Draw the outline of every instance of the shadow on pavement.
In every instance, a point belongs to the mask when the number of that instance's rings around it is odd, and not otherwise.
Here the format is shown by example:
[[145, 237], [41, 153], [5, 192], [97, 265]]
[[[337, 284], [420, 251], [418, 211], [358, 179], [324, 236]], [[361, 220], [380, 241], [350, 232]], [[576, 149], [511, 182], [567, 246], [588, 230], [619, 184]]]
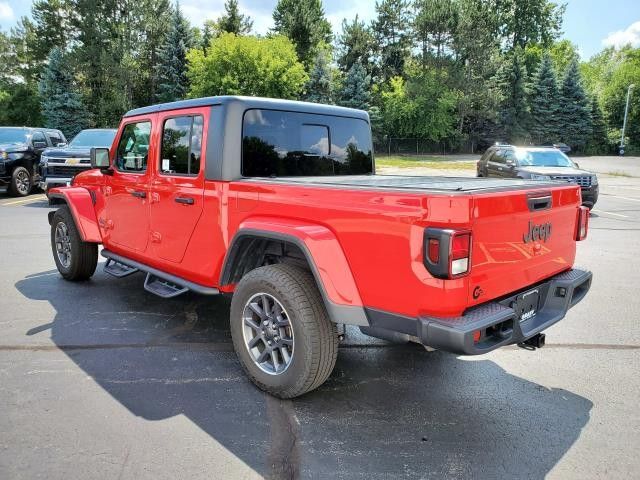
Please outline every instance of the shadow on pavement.
[[27, 277], [15, 285], [27, 299], [48, 301], [56, 310], [54, 322], [29, 330], [28, 336], [51, 328], [51, 338], [79, 367], [130, 412], [152, 422], [183, 414], [262, 476], [273, 478], [324, 477], [354, 478], [441, 477], [470, 478], [543, 478], [575, 442], [589, 419], [591, 401], [562, 389], [549, 389], [509, 374], [491, 360], [465, 361], [445, 353], [428, 353], [418, 346], [370, 346], [347, 345], [341, 348], [334, 374], [319, 390], [292, 401], [280, 401], [258, 391], [243, 375], [231, 347], [228, 320], [229, 301], [224, 298], [208, 298], [187, 294], [170, 301], [158, 298], [142, 290], [143, 277], [138, 274], [118, 280], [99, 272], [89, 283], [67, 283], [51, 271]]

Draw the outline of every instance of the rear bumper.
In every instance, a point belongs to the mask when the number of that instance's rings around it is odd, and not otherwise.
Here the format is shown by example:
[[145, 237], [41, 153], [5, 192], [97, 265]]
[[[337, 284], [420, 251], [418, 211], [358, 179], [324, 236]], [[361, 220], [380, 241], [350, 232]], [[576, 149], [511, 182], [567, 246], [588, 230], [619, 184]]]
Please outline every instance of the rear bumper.
[[537, 313], [523, 321], [513, 307], [516, 299], [521, 292], [471, 309], [462, 316], [455, 318], [443, 318], [421, 317], [416, 319], [398, 316], [382, 312], [369, 310], [368, 314], [372, 329], [390, 333], [394, 332], [417, 338], [420, 343], [433, 348], [466, 355], [476, 355], [486, 353], [506, 345], [520, 343], [542, 331], [564, 318], [568, 310], [584, 298], [591, 286], [592, 272], [574, 269], [553, 277], [539, 284], [532, 286], [524, 291], [538, 290], [539, 300]]

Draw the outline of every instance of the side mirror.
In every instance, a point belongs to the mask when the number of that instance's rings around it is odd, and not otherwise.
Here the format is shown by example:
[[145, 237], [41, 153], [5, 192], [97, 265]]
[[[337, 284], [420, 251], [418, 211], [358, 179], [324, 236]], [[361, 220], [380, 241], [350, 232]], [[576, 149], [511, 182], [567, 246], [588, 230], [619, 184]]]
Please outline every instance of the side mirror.
[[110, 153], [108, 148], [94, 148], [96, 147], [90, 149], [90, 160], [91, 168], [98, 168], [102, 170], [107, 170], [110, 166]]
[[511, 168], [515, 167], [515, 162], [512, 160], [508, 159], [506, 162], [506, 165]]
[[34, 149], [43, 149], [47, 147], [47, 143], [46, 142], [38, 141], [34, 141], [33, 144]]
[[577, 162], [573, 162], [576, 168], [579, 169], [580, 169], [580, 167], [578, 163]]

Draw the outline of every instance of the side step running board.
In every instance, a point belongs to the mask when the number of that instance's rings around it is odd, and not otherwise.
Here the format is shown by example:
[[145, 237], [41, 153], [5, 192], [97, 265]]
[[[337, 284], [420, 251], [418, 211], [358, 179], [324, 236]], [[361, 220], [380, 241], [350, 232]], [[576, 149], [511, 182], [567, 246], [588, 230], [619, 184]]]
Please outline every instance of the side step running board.
[[106, 272], [119, 277], [122, 277], [138, 271], [146, 272], [147, 276], [143, 287], [148, 291], [164, 298], [171, 298], [186, 292], [190, 290], [203, 295], [216, 295], [220, 293], [217, 288], [201, 285], [165, 272], [159, 270], [136, 261], [123, 257], [103, 248], [101, 255], [108, 259], [104, 268]]
[[131, 267], [115, 260], [111, 258], [108, 258], [104, 266], [103, 270], [107, 273], [118, 278], [125, 277], [139, 271], [137, 268]]
[[145, 290], [164, 298], [172, 298], [188, 291], [189, 289], [183, 286], [178, 285], [174, 283], [156, 276], [148, 272], [144, 284]]

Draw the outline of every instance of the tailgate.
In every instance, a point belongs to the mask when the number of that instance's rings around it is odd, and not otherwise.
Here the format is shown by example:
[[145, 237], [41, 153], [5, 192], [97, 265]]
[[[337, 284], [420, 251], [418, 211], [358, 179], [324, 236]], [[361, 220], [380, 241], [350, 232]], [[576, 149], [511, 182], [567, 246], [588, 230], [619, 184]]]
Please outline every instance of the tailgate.
[[564, 186], [550, 187], [541, 188], [474, 195], [472, 262], [468, 296], [470, 305], [482, 303], [522, 289], [570, 268], [574, 263], [576, 247], [575, 237], [578, 208], [581, 202], [579, 186]]

